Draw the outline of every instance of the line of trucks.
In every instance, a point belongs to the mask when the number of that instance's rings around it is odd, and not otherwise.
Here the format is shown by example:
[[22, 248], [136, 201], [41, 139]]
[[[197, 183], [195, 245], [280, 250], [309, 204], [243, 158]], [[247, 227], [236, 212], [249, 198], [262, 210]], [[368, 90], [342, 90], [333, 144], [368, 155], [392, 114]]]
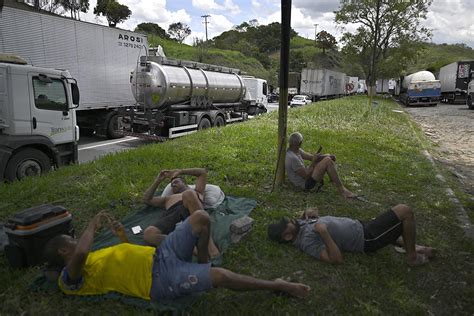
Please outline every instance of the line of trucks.
[[248, 115], [255, 115], [266, 111], [267, 99], [267, 82], [262, 79], [241, 75], [238, 69], [186, 61], [168, 59], [163, 56], [149, 56], [146, 35], [108, 27], [32, 10], [25, 4], [10, 0], [5, 0], [0, 8], [0, 182], [4, 180], [11, 181], [33, 175], [38, 175], [51, 169], [77, 161], [79, 132], [87, 134], [94, 133], [112, 138], [131, 135], [162, 140], [187, 134], [202, 129], [248, 119]]
[[[441, 68], [437, 80], [434, 74], [428, 71], [420, 71], [395, 79], [376, 79], [376, 93], [381, 94], [385, 93], [397, 96], [401, 102], [407, 106], [418, 105], [427, 105], [436, 106], [439, 102], [452, 103], [465, 103], [470, 109], [474, 109], [474, 60], [454, 62]], [[367, 88], [365, 80], [349, 76], [341, 72], [325, 69], [314, 69], [304, 68], [301, 73], [289, 73], [289, 95], [308, 95], [313, 102], [324, 99], [339, 97], [356, 93], [367, 93]]]

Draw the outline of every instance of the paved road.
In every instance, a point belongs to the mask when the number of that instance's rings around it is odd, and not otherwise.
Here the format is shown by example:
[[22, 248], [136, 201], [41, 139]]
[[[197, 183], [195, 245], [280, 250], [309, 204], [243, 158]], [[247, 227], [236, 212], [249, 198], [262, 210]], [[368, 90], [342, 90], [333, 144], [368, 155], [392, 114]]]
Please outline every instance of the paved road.
[[435, 158], [444, 163], [459, 180], [462, 184], [466, 192], [470, 194], [474, 199], [474, 111], [469, 109], [465, 104], [448, 104], [440, 103], [435, 107], [404, 107], [405, 111], [409, 113], [421, 127], [426, 135], [435, 143], [439, 146]]
[[139, 139], [135, 137], [125, 137], [120, 139], [110, 140], [105, 140], [104, 138], [96, 137], [81, 137], [79, 143], [78, 149], [79, 155], [79, 163], [83, 163], [91, 161], [110, 153], [122, 151], [127, 150], [138, 147], [142, 145], [149, 144], [153, 141]]

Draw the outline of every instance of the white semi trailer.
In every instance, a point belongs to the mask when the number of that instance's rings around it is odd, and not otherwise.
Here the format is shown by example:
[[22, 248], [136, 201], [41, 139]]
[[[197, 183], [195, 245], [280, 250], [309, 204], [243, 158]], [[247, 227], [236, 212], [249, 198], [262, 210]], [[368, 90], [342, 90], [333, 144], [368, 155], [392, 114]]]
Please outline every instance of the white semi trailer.
[[115, 133], [117, 123], [117, 109], [134, 104], [135, 100], [130, 89], [130, 72], [135, 69], [141, 55], [145, 55], [147, 48], [147, 39], [145, 35], [119, 29], [76, 20], [52, 14], [36, 12], [30, 6], [10, 0], [5, 0], [4, 6], [0, 8], [0, 53], [12, 54], [20, 56], [34, 66], [59, 69], [67, 69], [76, 80], [81, 91], [81, 101], [77, 111], [77, 120], [82, 132], [89, 133], [95, 132], [110, 138], [116, 138], [122, 135]]
[[317, 69], [303, 68], [301, 76], [300, 94], [310, 96], [313, 102], [317, 101], [321, 99], [325, 99], [343, 96], [346, 92], [345, 88], [346, 78], [346, 74], [339, 72], [326, 69]]
[[77, 142], [79, 138], [79, 130], [76, 124], [75, 108], [79, 105], [79, 92], [76, 82], [67, 70], [56, 70], [29, 65], [23, 60], [14, 56], [0, 54], [0, 182], [6, 180], [11, 181], [34, 175], [40, 175], [55, 167], [77, 162]]
[[451, 103], [461, 102], [469, 104], [468, 95], [468, 88], [471, 78], [471, 73], [474, 68], [474, 61], [472, 60], [470, 61], [457, 61], [442, 67], [439, 74], [439, 79], [441, 83], [441, 90], [442, 102]]

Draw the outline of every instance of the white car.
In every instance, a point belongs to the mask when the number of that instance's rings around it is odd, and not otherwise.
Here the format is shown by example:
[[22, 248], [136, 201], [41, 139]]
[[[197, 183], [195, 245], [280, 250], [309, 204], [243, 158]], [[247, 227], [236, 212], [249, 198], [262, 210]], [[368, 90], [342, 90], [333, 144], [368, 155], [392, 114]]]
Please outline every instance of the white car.
[[312, 103], [311, 99], [308, 96], [304, 95], [295, 95], [292, 99], [290, 103], [290, 107], [302, 106], [308, 104]]

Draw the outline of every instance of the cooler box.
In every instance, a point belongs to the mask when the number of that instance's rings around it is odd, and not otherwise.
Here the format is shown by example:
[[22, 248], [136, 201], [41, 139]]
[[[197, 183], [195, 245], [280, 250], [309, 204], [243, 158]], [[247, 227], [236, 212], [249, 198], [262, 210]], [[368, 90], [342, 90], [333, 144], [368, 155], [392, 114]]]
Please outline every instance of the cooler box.
[[10, 264], [14, 267], [26, 267], [36, 265], [43, 262], [43, 250], [47, 242], [52, 238], [63, 233], [74, 237], [74, 230], [72, 226], [72, 216], [64, 207], [57, 205], [46, 204], [27, 209], [18, 213], [9, 219], [5, 224], [5, 231], [8, 237], [9, 244], [5, 246], [5, 254]]

